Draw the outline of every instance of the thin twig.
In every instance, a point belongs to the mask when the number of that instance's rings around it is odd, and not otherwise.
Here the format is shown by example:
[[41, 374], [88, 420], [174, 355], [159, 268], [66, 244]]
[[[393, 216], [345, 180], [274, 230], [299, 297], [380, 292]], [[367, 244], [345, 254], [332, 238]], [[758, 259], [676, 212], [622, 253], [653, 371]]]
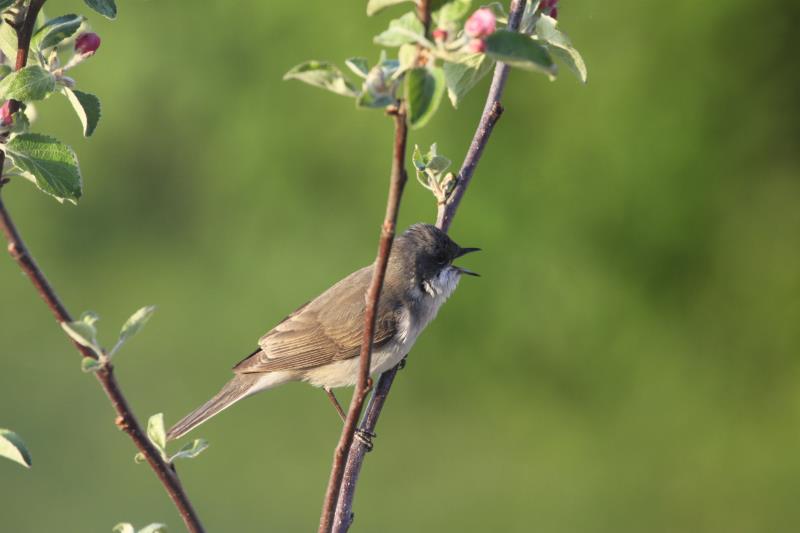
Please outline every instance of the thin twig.
[[[459, 173], [456, 186], [446, 202], [439, 206], [436, 226], [445, 231], [449, 229], [464, 193], [470, 182], [494, 127], [503, 112], [500, 102], [508, 75], [509, 67], [503, 63], [497, 63], [485, 105], [477, 128]], [[363, 443], [357, 440], [351, 448], [348, 456], [339, 499], [337, 503], [334, 533], [345, 533], [351, 525], [353, 515], [352, 510], [355, 491], [365, 455], [369, 448]], [[376, 386], [361, 423], [360, 430], [368, 434], [374, 433], [380, 415], [400, 365], [398, 365], [382, 374]], [[512, 31], [518, 31], [527, 0], [512, 0], [509, 15], [508, 28]]]
[[[177, 508], [190, 533], [203, 533], [204, 529], [186, 494], [174, 469], [161, 455], [145, 434], [127, 402], [116, 380], [113, 367], [109, 362], [105, 362], [95, 374], [117, 414], [116, 425], [128, 434], [154, 471]], [[7, 240], [9, 253], [28, 277], [59, 323], [71, 322], [72, 318], [30, 253], [4, 204], [0, 195], [0, 230]], [[24, 20], [17, 28], [18, 50], [16, 65], [17, 71], [26, 65], [30, 42], [35, 20], [45, 0], [32, 0], [26, 12]], [[93, 351], [73, 341], [76, 348], [85, 357], [98, 358]], [[0, 193], [9, 180], [0, 177]], [[5, 153], [0, 149], [0, 170], [5, 160]], [[17, 109], [20, 102], [13, 102]]]
[[318, 533], [327, 533], [331, 531], [345, 467], [345, 461], [348, 456], [363, 405], [371, 387], [369, 375], [373, 339], [380, 294], [383, 284], [391, 248], [394, 238], [399, 205], [407, 178], [405, 163], [407, 132], [406, 116], [402, 102], [393, 113], [395, 128], [395, 137], [391, 178], [385, 217], [381, 231], [378, 254], [374, 266], [372, 280], [366, 297], [365, 324], [360, 355], [359, 377], [338, 444], [334, 454], [332, 469], [326, 492]]

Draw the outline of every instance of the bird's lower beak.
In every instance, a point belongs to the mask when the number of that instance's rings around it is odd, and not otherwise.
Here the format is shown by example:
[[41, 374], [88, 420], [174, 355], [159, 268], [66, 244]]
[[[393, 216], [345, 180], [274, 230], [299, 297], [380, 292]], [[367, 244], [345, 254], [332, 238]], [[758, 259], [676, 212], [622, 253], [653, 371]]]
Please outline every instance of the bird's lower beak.
[[[458, 266], [454, 266], [460, 273], [473, 276], [480, 277], [480, 274], [470, 270], [463, 267]], [[469, 253], [479, 251], [482, 249], [478, 248], [461, 248], [458, 253], [457, 257], [460, 257]]]

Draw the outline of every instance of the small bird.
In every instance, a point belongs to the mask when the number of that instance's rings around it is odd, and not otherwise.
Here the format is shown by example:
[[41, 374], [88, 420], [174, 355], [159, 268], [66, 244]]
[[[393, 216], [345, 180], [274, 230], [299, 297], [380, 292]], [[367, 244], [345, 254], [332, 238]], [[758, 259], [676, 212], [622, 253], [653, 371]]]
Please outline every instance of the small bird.
[[[374, 264], [350, 274], [317, 297], [299, 308], [259, 339], [259, 348], [232, 368], [235, 375], [214, 397], [179, 421], [166, 435], [170, 440], [179, 438], [198, 425], [243, 398], [288, 382], [302, 381], [325, 390], [342, 418], [344, 414], [332, 392], [333, 388], [353, 385], [358, 381], [360, 351], [365, 320], [366, 294], [372, 279]], [[435, 317], [441, 305], [451, 296], [463, 274], [478, 276], [474, 272], [452, 264], [453, 260], [479, 248], [461, 248], [444, 232], [430, 224], [417, 223], [411, 226], [393, 242], [377, 311], [370, 374], [377, 375], [396, 365], [408, 354], [420, 333]]]

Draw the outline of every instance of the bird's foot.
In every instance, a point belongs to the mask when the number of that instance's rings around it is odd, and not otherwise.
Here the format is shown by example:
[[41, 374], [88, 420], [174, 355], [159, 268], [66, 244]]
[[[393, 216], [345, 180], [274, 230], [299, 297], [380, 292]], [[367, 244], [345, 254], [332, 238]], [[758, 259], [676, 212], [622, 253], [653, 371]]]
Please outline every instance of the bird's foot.
[[406, 367], [407, 361], [407, 357], [409, 356], [405, 355], [401, 360], [398, 365], [398, 370], [402, 370]]
[[372, 439], [378, 436], [374, 433], [370, 432], [361, 428], [357, 428], [354, 433], [354, 438], [362, 443], [365, 447], [367, 452], [372, 451], [373, 447], [373, 443]]

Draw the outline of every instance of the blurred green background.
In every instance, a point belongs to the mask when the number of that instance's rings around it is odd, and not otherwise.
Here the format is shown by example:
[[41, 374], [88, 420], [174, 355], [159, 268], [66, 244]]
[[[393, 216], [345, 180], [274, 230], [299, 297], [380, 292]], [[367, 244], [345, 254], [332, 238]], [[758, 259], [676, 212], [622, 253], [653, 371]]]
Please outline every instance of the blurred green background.
[[[554, 83], [528, 73], [512, 72], [501, 120], [451, 231], [458, 243], [485, 249], [465, 263], [485, 277], [466, 280], [417, 344], [389, 399], [357, 493], [355, 531], [654, 532], [792, 532], [800, 527], [800, 161], [800, 75], [791, 53], [796, 47], [791, 2], [599, 2], [564, 0], [559, 21], [588, 62], [590, 83], [583, 87], [566, 72]], [[118, 379], [141, 420], [162, 410], [170, 424], [212, 395], [262, 334], [298, 305], [374, 257], [385, 202], [391, 151], [391, 122], [378, 112], [355, 111], [351, 101], [295, 82], [281, 82], [282, 73], [303, 60], [379, 55], [371, 40], [402, 8], [368, 20], [362, 2], [194, 2], [122, 1], [117, 22], [90, 17], [104, 43], [95, 58], [75, 70], [79, 88], [99, 94], [105, 107], [96, 135], [88, 141], [63, 97], [40, 104], [34, 131], [51, 133], [76, 147], [84, 174], [86, 195], [78, 207], [58, 204], [18, 179], [3, 194], [33, 253], [74, 314], [90, 308], [101, 314], [101, 340], [110, 344], [124, 319], [140, 305], [158, 304], [155, 319], [118, 355]], [[21, 433], [34, 455], [31, 471], [0, 461], [0, 529], [11, 532], [109, 531], [117, 521], [166, 522], [172, 531], [182, 531], [180, 519], [149, 468], [133, 463], [134, 447], [113, 425], [113, 412], [94, 379], [79, 372], [79, 358], [12, 260], [0, 258], [0, 425]], [[212, 447], [197, 460], [180, 464], [182, 479], [209, 531], [314, 531], [340, 425], [322, 391], [291, 384], [239, 404], [192, 434], [209, 438]], [[441, 152], [460, 162], [474, 130], [486, 90], [485, 81], [457, 112], [445, 105], [429, 127], [412, 133], [410, 144], [438, 142]], [[431, 195], [411, 180], [404, 197], [399, 225], [434, 219]], [[50, 1], [48, 15], [89, 11], [80, 1]]]

